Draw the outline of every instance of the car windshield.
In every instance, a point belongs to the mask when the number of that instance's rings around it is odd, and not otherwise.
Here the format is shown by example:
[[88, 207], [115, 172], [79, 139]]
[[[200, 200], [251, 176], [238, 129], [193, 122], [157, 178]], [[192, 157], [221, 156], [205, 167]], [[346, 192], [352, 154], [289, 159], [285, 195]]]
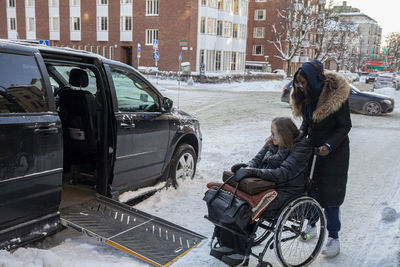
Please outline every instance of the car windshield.
[[379, 74], [371, 73], [368, 75], [371, 77], [377, 77], [378, 75]]

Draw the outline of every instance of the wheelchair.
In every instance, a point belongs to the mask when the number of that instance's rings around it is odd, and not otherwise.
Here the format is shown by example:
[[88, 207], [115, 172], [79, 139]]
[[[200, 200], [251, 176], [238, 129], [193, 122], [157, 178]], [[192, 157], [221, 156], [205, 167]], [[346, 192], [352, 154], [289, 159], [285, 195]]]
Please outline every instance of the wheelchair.
[[[255, 256], [258, 260], [257, 267], [272, 267], [272, 264], [267, 261], [266, 254], [268, 250], [274, 250], [276, 257], [281, 265], [293, 267], [298, 266], [306, 266], [312, 263], [320, 253], [326, 236], [326, 219], [322, 208], [316, 200], [308, 196], [308, 190], [306, 192], [296, 195], [285, 202], [280, 209], [274, 212], [268, 212], [268, 209], [248, 227], [246, 233], [238, 231], [217, 222], [206, 215], [205, 218], [212, 222], [214, 225], [229, 231], [247, 241], [246, 251], [243, 262], [237, 266], [247, 266], [250, 256]], [[310, 239], [307, 233], [305, 232], [307, 225], [315, 225], [317, 232], [316, 237]], [[217, 230], [215, 230], [210, 245], [212, 249], [216, 247], [219, 242], [215, 242], [217, 235]], [[310, 184], [314, 170], [316, 158], [316, 152], [314, 154], [309, 181]], [[261, 252], [257, 254], [251, 250], [256, 247], [263, 247]]]

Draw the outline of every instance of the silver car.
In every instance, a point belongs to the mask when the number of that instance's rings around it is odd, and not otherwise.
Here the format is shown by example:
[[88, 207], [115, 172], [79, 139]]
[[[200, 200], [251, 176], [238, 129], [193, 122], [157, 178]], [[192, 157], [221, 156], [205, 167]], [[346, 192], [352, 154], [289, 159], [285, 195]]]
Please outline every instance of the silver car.
[[396, 80], [392, 76], [386, 75], [380, 75], [376, 80], [373, 87], [375, 89], [386, 87], [392, 87], [396, 88]]

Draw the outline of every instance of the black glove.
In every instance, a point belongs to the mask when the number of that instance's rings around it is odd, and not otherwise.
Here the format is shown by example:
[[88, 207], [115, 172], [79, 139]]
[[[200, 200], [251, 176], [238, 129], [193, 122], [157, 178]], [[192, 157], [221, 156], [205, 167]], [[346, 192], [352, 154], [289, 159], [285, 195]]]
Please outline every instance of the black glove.
[[231, 168], [231, 170], [234, 174], [235, 173], [241, 168], [249, 166], [248, 165], [244, 163], [236, 163], [238, 164], [234, 164]]
[[234, 174], [232, 179], [237, 182], [238, 182], [247, 177], [253, 177], [257, 175], [257, 169], [253, 168], [241, 168]]

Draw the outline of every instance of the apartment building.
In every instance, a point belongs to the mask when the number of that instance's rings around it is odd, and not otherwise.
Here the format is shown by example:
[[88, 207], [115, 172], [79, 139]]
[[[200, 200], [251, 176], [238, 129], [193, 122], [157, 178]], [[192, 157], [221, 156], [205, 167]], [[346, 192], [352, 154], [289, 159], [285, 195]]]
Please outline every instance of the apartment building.
[[[91, 0], [0, 0], [0, 38], [9, 39], [48, 40], [52, 46], [68, 47], [76, 49], [90, 51], [111, 59], [118, 60], [134, 66], [155, 66], [153, 55], [153, 40], [158, 40], [158, 47], [159, 57], [158, 66], [160, 70], [177, 71], [179, 67], [178, 54], [182, 53], [182, 62], [190, 62], [192, 71], [198, 71], [202, 62], [205, 66], [205, 70], [209, 72], [235, 72], [244, 70], [246, 46], [247, 12], [248, 0]], [[140, 59], [137, 52], [139, 43], [141, 47]]]
[[[287, 70], [287, 63], [276, 56], [280, 56], [279, 52], [271, 42], [275, 37], [273, 30], [273, 25], [278, 26], [281, 19], [279, 12], [292, 8], [309, 8], [312, 12], [309, 17], [316, 15], [324, 8], [325, 0], [252, 0], [249, 5], [248, 26], [248, 31], [246, 65], [249, 69], [253, 69], [266, 70], [267, 62], [272, 70], [279, 69]], [[304, 63], [312, 59], [315, 52], [314, 40], [316, 39], [317, 32], [314, 28], [308, 35], [306, 39], [302, 42], [302, 46], [291, 61], [291, 72], [295, 71], [300, 66]], [[287, 50], [288, 44], [283, 42], [282, 47]]]

